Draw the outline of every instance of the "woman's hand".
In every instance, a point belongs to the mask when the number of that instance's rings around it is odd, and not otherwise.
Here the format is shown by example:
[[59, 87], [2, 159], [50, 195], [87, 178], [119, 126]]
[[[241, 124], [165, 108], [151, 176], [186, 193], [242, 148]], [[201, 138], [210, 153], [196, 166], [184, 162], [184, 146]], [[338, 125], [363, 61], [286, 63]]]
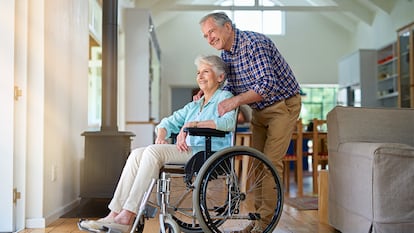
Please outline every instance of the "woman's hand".
[[186, 152], [190, 150], [189, 146], [186, 143], [186, 141], [187, 133], [182, 130], [179, 131], [181, 132], [177, 135], [176, 139], [176, 143], [177, 149], [181, 152]]
[[169, 144], [169, 142], [163, 138], [159, 137], [158, 136], [155, 140], [155, 144]]
[[155, 140], [155, 144], [168, 144], [169, 142], [165, 139], [166, 137], [167, 132], [165, 128], [159, 128], [157, 134], [157, 136]]

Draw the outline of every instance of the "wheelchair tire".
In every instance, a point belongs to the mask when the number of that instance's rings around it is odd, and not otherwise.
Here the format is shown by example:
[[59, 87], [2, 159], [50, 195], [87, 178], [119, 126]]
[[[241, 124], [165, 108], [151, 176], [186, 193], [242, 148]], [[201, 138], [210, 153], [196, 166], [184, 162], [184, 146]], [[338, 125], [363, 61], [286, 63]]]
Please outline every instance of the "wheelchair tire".
[[[215, 153], [207, 160], [200, 170], [195, 180], [193, 194], [193, 204], [196, 216], [199, 223], [204, 232], [219, 232], [238, 231], [243, 229], [249, 225], [260, 222], [264, 232], [272, 232], [276, 227], [282, 213], [283, 205], [283, 192], [281, 183], [278, 175], [272, 163], [268, 160], [264, 154], [252, 148], [243, 146], [235, 146]], [[234, 166], [236, 159], [245, 158], [240, 156], [247, 156], [249, 163], [248, 167], [242, 167], [247, 173], [247, 183], [245, 192], [240, 182], [242, 177]], [[267, 187], [265, 192], [258, 194], [258, 187]], [[258, 206], [257, 210], [254, 206]]]

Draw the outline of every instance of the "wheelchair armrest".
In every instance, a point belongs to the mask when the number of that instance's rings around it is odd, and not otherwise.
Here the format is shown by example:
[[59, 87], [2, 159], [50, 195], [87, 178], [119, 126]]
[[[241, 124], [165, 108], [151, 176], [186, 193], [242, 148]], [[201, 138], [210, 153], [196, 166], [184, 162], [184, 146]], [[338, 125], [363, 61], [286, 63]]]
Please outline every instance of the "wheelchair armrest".
[[226, 134], [231, 133], [229, 132], [223, 131], [210, 128], [194, 128], [190, 127], [183, 130], [188, 133], [190, 134], [188, 135], [197, 136], [202, 136], [219, 137], [225, 137]]

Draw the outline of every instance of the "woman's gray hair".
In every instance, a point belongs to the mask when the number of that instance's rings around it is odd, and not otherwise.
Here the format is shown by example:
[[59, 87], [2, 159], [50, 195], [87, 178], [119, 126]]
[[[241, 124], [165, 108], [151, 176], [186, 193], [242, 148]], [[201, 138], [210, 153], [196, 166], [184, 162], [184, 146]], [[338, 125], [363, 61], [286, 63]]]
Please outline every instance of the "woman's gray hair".
[[214, 19], [215, 22], [217, 26], [223, 26], [227, 23], [231, 23], [229, 24], [233, 27], [231, 28], [235, 28], [235, 26], [232, 21], [227, 15], [226, 13], [222, 12], [214, 12], [205, 16], [200, 20], [199, 24], [203, 24], [206, 20], [210, 18]]
[[228, 71], [228, 67], [227, 65], [219, 56], [215, 55], [199, 55], [195, 60], [195, 64], [198, 68], [199, 67], [201, 63], [207, 64], [211, 66], [216, 75], [219, 75], [224, 74], [225, 78]]

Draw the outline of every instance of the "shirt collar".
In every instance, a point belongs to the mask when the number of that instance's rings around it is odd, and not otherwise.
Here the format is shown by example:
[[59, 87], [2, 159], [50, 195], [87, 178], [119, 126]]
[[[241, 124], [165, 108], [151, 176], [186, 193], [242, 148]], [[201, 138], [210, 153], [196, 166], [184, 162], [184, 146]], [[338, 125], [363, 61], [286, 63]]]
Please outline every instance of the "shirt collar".
[[230, 50], [230, 51], [223, 50], [223, 53], [232, 54], [236, 53], [236, 51], [239, 46], [238, 43], [239, 45], [240, 37], [240, 30], [236, 28], [234, 28], [234, 38], [232, 46]]
[[[218, 93], [222, 91], [223, 90], [220, 89], [216, 90], [212, 97], [209, 101], [209, 102], [204, 105], [204, 106], [208, 106], [207, 105], [215, 103], [217, 100]], [[203, 103], [205, 98], [203, 95], [197, 102], [197, 103], [200, 107], [200, 109], [203, 105]]]

